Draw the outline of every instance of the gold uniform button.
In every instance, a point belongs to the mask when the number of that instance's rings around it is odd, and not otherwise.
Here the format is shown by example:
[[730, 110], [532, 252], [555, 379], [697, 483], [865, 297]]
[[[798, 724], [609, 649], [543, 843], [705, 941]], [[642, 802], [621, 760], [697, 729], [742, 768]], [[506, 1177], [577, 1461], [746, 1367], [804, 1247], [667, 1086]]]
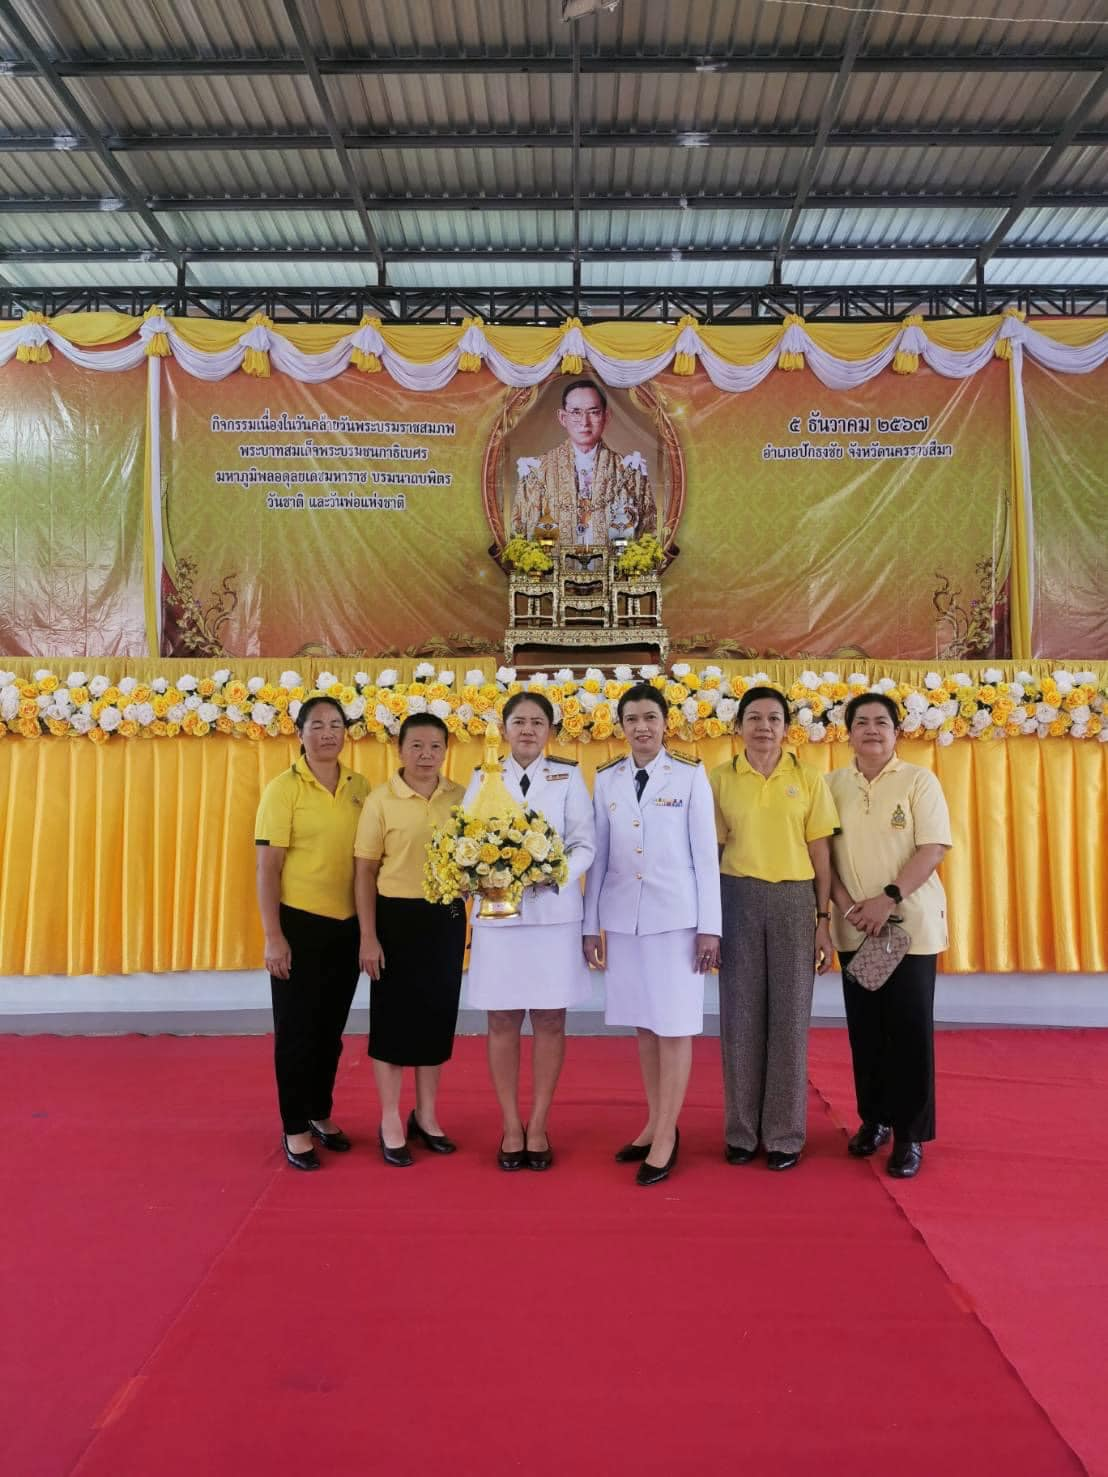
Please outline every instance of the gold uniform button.
[[637, 847], [636, 850], [637, 854], [642, 854], [643, 848], [641, 847]]
[[633, 827], [638, 828], [641, 823], [639, 820], [633, 820]]
[[636, 880], [642, 880], [642, 875], [640, 874], [636, 874]]

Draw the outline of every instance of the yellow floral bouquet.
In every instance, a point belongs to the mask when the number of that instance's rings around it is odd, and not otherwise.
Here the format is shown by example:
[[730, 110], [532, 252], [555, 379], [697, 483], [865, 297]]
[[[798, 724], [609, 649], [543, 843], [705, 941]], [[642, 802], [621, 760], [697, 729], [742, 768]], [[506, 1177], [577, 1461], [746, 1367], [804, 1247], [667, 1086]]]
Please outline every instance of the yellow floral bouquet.
[[619, 556], [615, 564], [616, 572], [621, 575], [629, 576], [649, 574], [664, 562], [665, 552], [662, 545], [655, 535], [649, 533], [628, 543]]
[[553, 568], [553, 560], [537, 541], [530, 540], [520, 535], [514, 535], [507, 543], [501, 552], [501, 558], [519, 572], [529, 574], [545, 573]]
[[541, 813], [526, 808], [513, 815], [483, 819], [456, 807], [449, 822], [436, 832], [429, 847], [424, 873], [424, 896], [428, 901], [450, 904], [461, 896], [496, 893], [516, 911], [525, 887], [532, 885], [564, 884], [568, 879], [568, 866], [562, 839]]

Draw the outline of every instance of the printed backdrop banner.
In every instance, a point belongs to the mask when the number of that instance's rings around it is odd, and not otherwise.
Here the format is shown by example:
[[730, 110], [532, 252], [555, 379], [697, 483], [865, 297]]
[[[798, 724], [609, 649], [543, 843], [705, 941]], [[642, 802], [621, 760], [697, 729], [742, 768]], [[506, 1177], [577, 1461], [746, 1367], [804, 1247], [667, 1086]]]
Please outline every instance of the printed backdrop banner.
[[747, 394], [723, 396], [704, 378], [668, 381], [676, 388], [668, 397], [684, 451], [687, 498], [676, 540], [682, 552], [665, 579], [665, 612], [677, 644], [716, 650], [726, 639], [757, 653], [833, 655], [854, 652], [919, 660], [1004, 655], [1009, 651], [1006, 592], [1010, 564], [1008, 502], [1010, 474], [1008, 365], [995, 361], [966, 380], [948, 380], [923, 367], [911, 376], [883, 375], [850, 392], [827, 391], [809, 373], [775, 374]]
[[[665, 615], [674, 649], [825, 655], [852, 653], [907, 659], [1001, 656], [1009, 651], [1007, 615], [1010, 455], [1008, 365], [995, 360], [970, 378], [951, 381], [923, 367], [913, 376], [883, 375], [850, 392], [826, 391], [810, 374], [778, 374], [741, 396], [722, 392], [704, 377], [664, 376], [629, 391], [609, 389], [608, 456], [586, 519], [594, 537], [617, 531], [652, 503], [678, 553], [664, 578]], [[495, 651], [506, 623], [506, 579], [489, 550], [523, 521], [574, 516], [571, 428], [558, 420], [562, 379], [540, 390], [512, 390], [485, 373], [458, 376], [440, 392], [408, 392], [388, 377], [350, 371], [319, 385], [236, 375], [217, 384], [196, 380], [167, 362], [162, 451], [165, 509], [164, 650], [173, 655], [399, 654], [431, 649], [445, 655]]]
[[1032, 573], [1033, 607], [1032, 639], [1035, 656], [1097, 656], [1108, 652], [1108, 502], [1105, 492], [1105, 470], [1108, 466], [1108, 364], [1082, 376], [1056, 373], [1024, 359], [1024, 388], [1032, 484], [1033, 560]]
[[11, 364], [0, 376], [0, 651], [14, 655], [141, 656], [146, 650], [143, 598], [143, 434], [146, 410], [146, 368], [120, 373], [102, 373], [72, 365], [59, 355], [50, 364]]

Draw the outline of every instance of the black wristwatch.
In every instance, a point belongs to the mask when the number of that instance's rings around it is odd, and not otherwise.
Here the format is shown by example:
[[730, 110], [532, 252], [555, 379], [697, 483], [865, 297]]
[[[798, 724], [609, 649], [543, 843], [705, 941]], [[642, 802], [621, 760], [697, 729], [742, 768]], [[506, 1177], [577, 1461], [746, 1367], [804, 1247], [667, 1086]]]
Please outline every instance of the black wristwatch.
[[884, 894], [892, 900], [896, 904], [901, 904], [903, 900], [901, 891], [895, 883], [891, 883], [883, 888]]

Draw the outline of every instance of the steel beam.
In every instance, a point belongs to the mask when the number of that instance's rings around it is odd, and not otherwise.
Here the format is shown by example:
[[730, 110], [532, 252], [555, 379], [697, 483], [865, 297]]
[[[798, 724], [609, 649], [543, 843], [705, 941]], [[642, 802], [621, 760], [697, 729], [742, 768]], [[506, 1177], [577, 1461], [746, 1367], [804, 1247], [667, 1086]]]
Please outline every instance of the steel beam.
[[[720, 72], [832, 75], [839, 71], [842, 55], [787, 52], [768, 54], [748, 51], [675, 54], [616, 53], [582, 57], [582, 73], [600, 75], [629, 73], [663, 75]], [[1108, 62], [1108, 54], [1101, 50], [1076, 54], [1056, 49], [1043, 52], [1020, 51], [984, 54], [967, 51], [947, 51], [920, 55], [874, 51], [858, 57], [854, 65], [855, 72], [900, 74], [1089, 72], [1101, 70]], [[306, 68], [298, 57], [261, 55], [252, 57], [154, 58], [58, 58], [53, 64], [60, 77], [84, 80], [228, 77], [233, 78], [303, 76]], [[411, 75], [413, 71], [431, 75], [531, 74], [568, 75], [573, 70], [570, 53], [535, 54], [427, 55], [411, 53], [372, 57], [319, 56], [319, 70], [323, 76]], [[16, 78], [38, 75], [30, 62], [0, 62], [0, 75]]]

